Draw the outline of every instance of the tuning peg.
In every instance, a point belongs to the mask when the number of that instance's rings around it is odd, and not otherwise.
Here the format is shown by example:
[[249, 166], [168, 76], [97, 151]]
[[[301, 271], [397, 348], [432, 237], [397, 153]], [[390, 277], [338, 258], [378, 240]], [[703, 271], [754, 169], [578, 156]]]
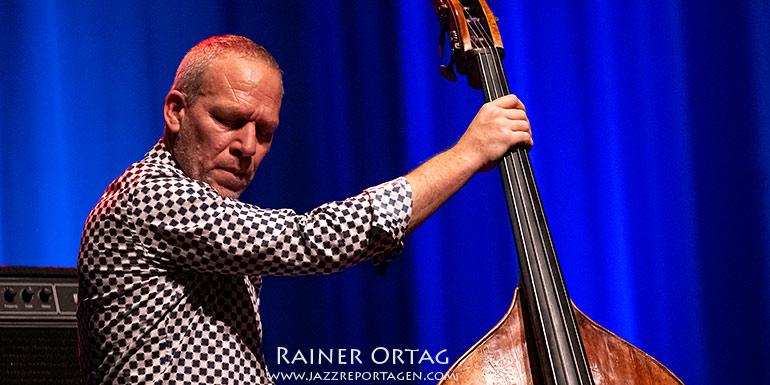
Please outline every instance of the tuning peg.
[[450, 61], [448, 65], [440, 65], [440, 71], [443, 77], [448, 80], [453, 82], [457, 80], [457, 76], [455, 72], [454, 71], [453, 65], [453, 61], [451, 58]]

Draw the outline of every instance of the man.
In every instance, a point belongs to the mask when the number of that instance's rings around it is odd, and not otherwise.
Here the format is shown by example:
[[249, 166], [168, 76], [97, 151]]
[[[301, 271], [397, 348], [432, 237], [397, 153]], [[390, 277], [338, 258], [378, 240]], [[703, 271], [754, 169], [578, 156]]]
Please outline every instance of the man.
[[421, 224], [477, 171], [489, 170], [506, 151], [518, 143], [533, 144], [523, 104], [513, 95], [484, 105], [457, 144], [405, 176], [372, 188], [344, 201], [328, 203], [300, 216], [290, 210], [266, 210], [237, 200], [252, 179], [259, 164], [269, 150], [278, 124], [283, 91], [281, 72], [269, 53], [246, 38], [228, 35], [210, 38], [193, 47], [181, 62], [173, 85], [164, 102], [165, 134], [143, 160], [131, 166], [109, 186], [85, 224], [78, 263], [80, 278], [78, 317], [81, 364], [87, 383], [252, 384], [270, 383], [261, 348], [261, 325], [258, 310], [262, 274], [281, 275], [331, 273], [364, 260], [384, 263], [402, 248], [403, 237]]

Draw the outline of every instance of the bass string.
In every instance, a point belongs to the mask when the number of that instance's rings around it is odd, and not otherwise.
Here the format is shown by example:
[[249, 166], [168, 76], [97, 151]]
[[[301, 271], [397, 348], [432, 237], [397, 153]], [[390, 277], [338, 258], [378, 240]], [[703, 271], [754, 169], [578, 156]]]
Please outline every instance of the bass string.
[[[501, 59], [496, 49], [489, 43], [491, 40], [483, 27], [478, 24], [478, 20], [471, 18], [466, 9], [465, 14], [470, 28], [476, 35], [475, 42], [480, 42], [482, 51], [479, 55], [479, 70], [486, 83], [490, 85], [489, 96], [491, 101], [510, 93], [509, 89], [503, 88], [504, 84], [495, 79], [500, 79], [504, 81], [505, 77], [501, 66], [490, 64], [485, 52], [489, 52], [500, 64]], [[520, 196], [523, 202], [524, 197], [528, 198], [530, 207], [535, 207], [527, 180], [527, 173], [524, 167], [519, 153], [519, 172], [511, 171], [516, 169], [513, 159], [514, 154], [510, 153], [503, 158], [503, 167], [505, 167], [504, 178], [508, 179], [512, 203], [516, 206], [516, 201], [512, 194], [515, 185]], [[513, 230], [518, 231], [521, 240], [526, 239], [523, 230], [525, 226], [529, 229], [530, 242], [534, 244], [532, 225], [530, 221], [530, 216], [526, 214], [527, 208], [525, 204], [521, 209], [525, 215], [515, 216], [519, 228]], [[536, 290], [528, 294], [534, 296], [533, 300], [538, 304], [536, 320], [542, 331], [546, 329], [545, 320], [541, 307], [548, 307], [548, 302], [540, 300], [540, 293]], [[536, 273], [543, 282], [547, 278], [543, 276], [543, 269], [538, 266], [542, 258], [534, 258], [534, 262], [538, 265], [533, 272], [533, 266], [527, 263], [528, 274], [533, 277]], [[554, 357], [553, 350], [549, 340], [544, 339], [545, 347], [548, 357]], [[552, 378], [556, 376], [553, 365], [549, 365]], [[534, 250], [523, 250], [525, 254], [529, 252], [540, 254], [536, 247]], [[524, 248], [528, 246], [527, 242], [522, 242]], [[540, 227], [538, 222], [535, 227]], [[537, 215], [534, 220], [538, 221]], [[538, 229], [537, 233], [542, 236]]]
[[[562, 273], [556, 257], [555, 248], [549, 229], [545, 225], [545, 214], [542, 206], [535, 203], [540, 200], [539, 192], [534, 182], [526, 171], [531, 168], [527, 154], [521, 149], [516, 149], [514, 155], [519, 159], [519, 170], [525, 182], [524, 186], [527, 192], [522, 191], [522, 184], [518, 183], [520, 196], [526, 196], [529, 200], [530, 206], [535, 212], [534, 218], [537, 232], [541, 239], [548, 243], [545, 248], [546, 260], [546, 266], [548, 270], [548, 278], [555, 289], [561, 293], [563, 301], [556, 301], [558, 308], [558, 313], [563, 325], [573, 330], [576, 337], [578, 332], [575, 317], [565, 312], [571, 309]], [[485, 51], [489, 51], [493, 58], [491, 64], [482, 52], [480, 60], [481, 64], [479, 69], [487, 83], [493, 85], [492, 90], [495, 94], [490, 93], [490, 101], [510, 93], [502, 64], [502, 59], [496, 48], [489, 43], [493, 41], [489, 33], [480, 23], [477, 19], [471, 18], [465, 9], [466, 18], [469, 22], [469, 26], [477, 36], [476, 41], [480, 42]], [[569, 346], [568, 353], [574, 365], [578, 366], [578, 361], [583, 361], [586, 368], [585, 356], [582, 345], [579, 340], [573, 339], [573, 333], [566, 333]], [[546, 349], [550, 354], [551, 348], [546, 340]], [[507, 156], [503, 159], [507, 165], [511, 166]], [[541, 279], [547, 278], [542, 275], [542, 269], [538, 269]], [[521, 183], [516, 172], [513, 176]], [[582, 377], [582, 372], [577, 370], [578, 377]], [[577, 355], [575, 350], [580, 350], [583, 354]], [[488, 75], [487, 71], [498, 76]], [[539, 320], [542, 326], [542, 315]], [[580, 378], [581, 382], [586, 379]]]
[[[562, 322], [573, 330], [573, 333], [567, 333], [569, 346], [569, 351], [573, 362], [576, 366], [581, 360], [585, 368], [588, 368], [588, 362], [581, 341], [577, 337], [579, 333], [576, 320], [571, 310], [571, 305], [564, 278], [563, 273], [558, 262], [552, 236], [546, 222], [544, 209], [542, 204], [533, 206], [537, 212], [538, 230], [545, 232], [540, 237], [548, 242], [546, 253], [549, 258], [548, 264], [551, 281], [555, 288], [561, 292], [561, 298], [565, 302], [559, 301], [558, 302]], [[531, 170], [530, 158], [525, 154], [523, 149], [518, 149], [517, 155], [523, 167], [525, 167]], [[530, 197], [530, 202], [542, 202], [539, 192], [533, 179], [528, 181], [531, 186], [528, 190], [534, 193], [535, 197]], [[493, 54], [497, 59], [494, 63], [499, 71], [503, 74], [502, 61], [497, 50], [493, 50]], [[491, 38], [485, 29], [481, 28], [486, 37], [491, 40]], [[500, 78], [507, 84], [507, 79], [503, 76]], [[582, 372], [578, 370], [578, 375], [581, 376]], [[587, 380], [582, 378], [581, 381]], [[580, 351], [579, 355], [576, 353]]]

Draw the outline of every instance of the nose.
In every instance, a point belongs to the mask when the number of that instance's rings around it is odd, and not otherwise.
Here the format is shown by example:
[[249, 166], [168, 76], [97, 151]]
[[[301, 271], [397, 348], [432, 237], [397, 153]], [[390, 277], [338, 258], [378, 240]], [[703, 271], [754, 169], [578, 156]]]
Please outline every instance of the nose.
[[257, 143], [256, 132], [256, 127], [254, 122], [250, 122], [238, 129], [235, 136], [235, 137], [230, 146], [231, 152], [234, 155], [238, 157], [252, 157], [256, 152]]

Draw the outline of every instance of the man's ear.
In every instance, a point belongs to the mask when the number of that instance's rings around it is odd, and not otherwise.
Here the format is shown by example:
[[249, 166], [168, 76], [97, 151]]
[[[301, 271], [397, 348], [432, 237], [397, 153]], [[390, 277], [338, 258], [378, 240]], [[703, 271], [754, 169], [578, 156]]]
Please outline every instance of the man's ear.
[[167, 130], [168, 130], [173, 134], [177, 134], [180, 128], [181, 122], [186, 106], [186, 101], [184, 96], [180, 91], [172, 89], [167, 95], [164, 101], [164, 116]]

